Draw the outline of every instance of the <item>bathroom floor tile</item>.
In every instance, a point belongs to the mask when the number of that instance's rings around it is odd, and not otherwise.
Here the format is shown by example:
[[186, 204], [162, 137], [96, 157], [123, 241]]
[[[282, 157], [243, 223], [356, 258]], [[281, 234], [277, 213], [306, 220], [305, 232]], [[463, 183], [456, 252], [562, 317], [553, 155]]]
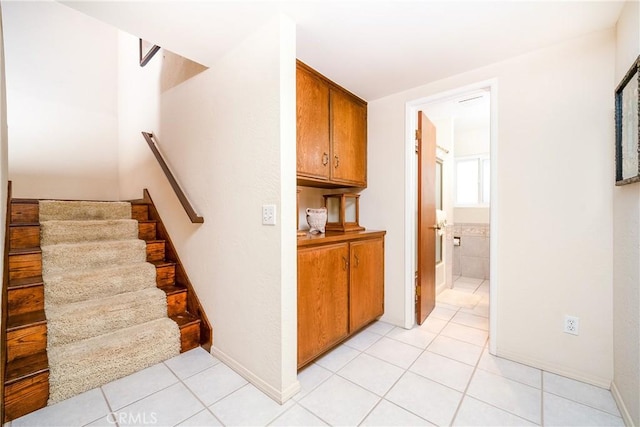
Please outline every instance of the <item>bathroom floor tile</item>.
[[466, 285], [471, 286], [475, 285], [476, 287], [482, 284], [485, 280], [483, 279], [471, 277], [459, 276], [454, 282], [454, 287], [460, 285]]

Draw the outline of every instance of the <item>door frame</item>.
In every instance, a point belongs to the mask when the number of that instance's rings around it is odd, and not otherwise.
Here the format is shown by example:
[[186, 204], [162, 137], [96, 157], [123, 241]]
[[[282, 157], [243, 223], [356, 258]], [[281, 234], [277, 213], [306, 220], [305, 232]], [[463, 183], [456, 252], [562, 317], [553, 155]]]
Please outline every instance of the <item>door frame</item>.
[[407, 102], [405, 106], [405, 168], [407, 172], [405, 176], [405, 275], [404, 328], [411, 329], [416, 323], [415, 302], [416, 240], [417, 236], [417, 227], [415, 215], [417, 207], [417, 168], [415, 164], [415, 129], [417, 129], [417, 112], [426, 105], [446, 101], [473, 91], [488, 90], [491, 98], [490, 107], [490, 183], [491, 187], [490, 232], [490, 275], [489, 350], [492, 355], [496, 353], [498, 336], [497, 331], [498, 320], [497, 299], [499, 280], [498, 271], [499, 259], [497, 250], [499, 237], [498, 232], [498, 212], [499, 202], [498, 191], [499, 187], [498, 174], [498, 79], [489, 79]]

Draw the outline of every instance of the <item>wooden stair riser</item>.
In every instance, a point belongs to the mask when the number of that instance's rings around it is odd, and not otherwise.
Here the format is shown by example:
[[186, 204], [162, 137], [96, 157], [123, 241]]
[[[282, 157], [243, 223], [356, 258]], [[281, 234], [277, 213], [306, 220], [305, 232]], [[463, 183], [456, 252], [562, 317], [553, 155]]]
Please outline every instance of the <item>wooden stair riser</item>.
[[9, 280], [12, 280], [40, 276], [42, 271], [42, 256], [40, 252], [35, 253], [17, 254], [9, 254]]
[[149, 220], [149, 214], [148, 205], [144, 204], [132, 204], [132, 219], [134, 219], [138, 221], [145, 221]]
[[142, 240], [156, 240], [156, 230], [157, 222], [139, 222], [138, 227], [138, 238]]
[[180, 329], [181, 335], [181, 353], [191, 350], [200, 346], [200, 322], [199, 322], [185, 326]]
[[187, 289], [180, 289], [179, 291], [175, 291], [167, 294], [167, 313], [169, 317], [180, 314], [186, 312], [187, 308]]
[[47, 371], [5, 385], [4, 406], [5, 404], [4, 422], [7, 422], [47, 406], [49, 395], [49, 372]]
[[10, 362], [19, 358], [28, 356], [46, 350], [47, 342], [47, 328], [46, 324], [32, 324], [27, 326], [7, 331], [7, 361]]
[[11, 205], [11, 224], [38, 223], [39, 221], [39, 204], [36, 202], [29, 203], [19, 202], [13, 202]]
[[40, 246], [40, 225], [23, 225], [15, 226], [16, 225], [10, 227], [9, 231], [10, 237], [10, 249], [23, 249], [36, 247]]
[[166, 264], [157, 266], [156, 271], [156, 282], [158, 287], [170, 286], [175, 284], [175, 264]]
[[156, 261], [160, 261], [164, 260], [165, 256], [165, 241], [147, 241], [146, 251], [147, 257], [147, 261], [150, 262]]
[[32, 286], [16, 288], [10, 288], [8, 291], [8, 316], [11, 317], [32, 312], [44, 310], [44, 288], [42, 284]]

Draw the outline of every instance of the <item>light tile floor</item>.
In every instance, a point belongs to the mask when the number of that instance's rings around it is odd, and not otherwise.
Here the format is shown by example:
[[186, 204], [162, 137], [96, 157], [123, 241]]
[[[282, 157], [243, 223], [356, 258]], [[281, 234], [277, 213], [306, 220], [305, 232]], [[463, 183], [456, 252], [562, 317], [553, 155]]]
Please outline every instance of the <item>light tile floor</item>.
[[325, 425], [402, 426], [437, 425], [476, 426], [539, 425], [551, 426], [624, 425], [610, 391], [490, 355], [487, 350], [488, 324], [488, 282], [461, 277], [456, 280], [454, 289], [480, 294], [483, 298], [474, 309], [467, 309], [439, 304], [423, 325], [407, 330], [381, 322], [376, 322], [299, 373], [302, 391], [281, 407], [217, 359], [200, 348], [11, 422], [6, 427], [37, 426], [124, 426], [135, 425], [158, 426], [215, 426], [228, 425], [321, 426]]

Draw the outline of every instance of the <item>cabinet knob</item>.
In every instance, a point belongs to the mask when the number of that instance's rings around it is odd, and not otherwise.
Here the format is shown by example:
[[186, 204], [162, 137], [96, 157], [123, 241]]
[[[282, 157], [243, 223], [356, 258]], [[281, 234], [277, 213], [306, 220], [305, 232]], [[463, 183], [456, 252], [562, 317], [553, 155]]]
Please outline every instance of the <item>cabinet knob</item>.
[[343, 269], [345, 272], [348, 268], [349, 263], [348, 259], [344, 256], [342, 258], [344, 263], [343, 265]]
[[354, 253], [355, 263], [355, 267], [358, 267], [359, 265], [359, 258], [356, 253], [355, 255]]
[[325, 152], [322, 157], [322, 165], [325, 166], [327, 165], [329, 161], [329, 157], [327, 153]]
[[335, 166], [333, 167], [338, 168], [339, 164], [339, 156], [335, 155], [337, 156], [334, 156], [335, 160]]

